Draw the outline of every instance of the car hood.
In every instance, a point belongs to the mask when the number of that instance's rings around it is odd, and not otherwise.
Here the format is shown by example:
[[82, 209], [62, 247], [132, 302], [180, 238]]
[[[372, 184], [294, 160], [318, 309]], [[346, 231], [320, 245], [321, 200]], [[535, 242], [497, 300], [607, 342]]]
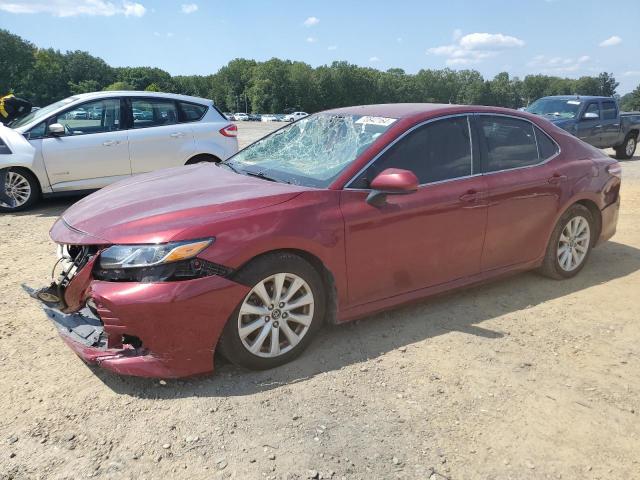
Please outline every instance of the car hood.
[[201, 164], [193, 166], [173, 168], [136, 176], [109, 186], [81, 200], [68, 209], [52, 229], [51, 234], [53, 240], [62, 243], [158, 243], [181, 239], [179, 233], [197, 224], [213, 222], [232, 215], [236, 215], [288, 201], [309, 188], [273, 182], [234, 173], [213, 164]]

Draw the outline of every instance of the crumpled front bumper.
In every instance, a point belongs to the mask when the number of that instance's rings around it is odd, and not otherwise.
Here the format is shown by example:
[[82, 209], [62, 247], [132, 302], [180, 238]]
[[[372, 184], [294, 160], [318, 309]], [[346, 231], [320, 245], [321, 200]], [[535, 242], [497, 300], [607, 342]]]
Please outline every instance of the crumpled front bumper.
[[[213, 372], [213, 355], [215, 347], [227, 320], [236, 307], [248, 292], [249, 288], [222, 277], [212, 276], [192, 280], [161, 283], [110, 282], [90, 280], [82, 292], [83, 303], [90, 299], [95, 315], [87, 307], [75, 313], [64, 313], [55, 308], [44, 307], [48, 317], [53, 321], [63, 339], [72, 350], [87, 363], [96, 365], [119, 374], [147, 377], [175, 378]], [[138, 339], [141, 345], [133, 345], [126, 341], [132, 338]]]

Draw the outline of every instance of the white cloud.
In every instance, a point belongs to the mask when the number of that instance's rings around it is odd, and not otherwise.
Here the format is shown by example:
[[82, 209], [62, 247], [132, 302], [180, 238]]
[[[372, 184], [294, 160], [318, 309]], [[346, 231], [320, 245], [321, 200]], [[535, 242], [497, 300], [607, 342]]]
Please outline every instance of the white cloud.
[[306, 40], [307, 43], [315, 43], [317, 42], [317, 38], [313, 37], [307, 37]]
[[398, 37], [396, 40], [396, 41], [398, 44], [402, 44], [404, 41], [403, 37]]
[[428, 48], [427, 54], [447, 57], [446, 64], [450, 66], [457, 65], [465, 65], [479, 63], [484, 59], [496, 56], [505, 49], [521, 47], [525, 45], [525, 42], [515, 37], [506, 35], [499, 33], [494, 34], [488, 33], [473, 33], [462, 36], [461, 30], [455, 30], [453, 34], [455, 43], [438, 47]]
[[199, 8], [197, 4], [193, 3], [188, 3], [190, 4], [183, 4], [181, 5], [181, 9], [182, 13], [186, 14], [190, 14], [196, 12]]
[[375, 63], [380, 62], [380, 58], [377, 57], [377, 56], [373, 56], [369, 58], [369, 62]]
[[585, 64], [590, 61], [590, 57], [586, 55], [581, 56], [577, 58], [556, 56], [552, 57], [543, 55], [537, 55], [532, 60], [527, 63], [527, 67], [536, 68], [539, 72], [550, 73], [569, 73], [585, 68]]
[[334, 51], [338, 49], [337, 45], [330, 45], [329, 47], [328, 45], [328, 50], [330, 51]]
[[622, 42], [622, 38], [618, 36], [614, 35], [606, 39], [599, 44], [600, 47], [609, 47], [618, 45]]
[[453, 41], [457, 41], [461, 38], [463, 34], [461, 29], [455, 29], [452, 34]]
[[33, 1], [23, 0], [0, 0], [0, 10], [16, 14], [34, 14], [43, 13], [52, 15], [58, 17], [69, 17], [82, 15], [93, 16], [108, 16], [121, 15], [135, 17], [142, 17], [146, 12], [146, 8], [140, 3], [126, 1], [114, 2], [103, 0], [37, 0]]
[[311, 16], [312, 17], [308, 17], [303, 23], [304, 26], [308, 27], [312, 27], [318, 24], [320, 21], [317, 17]]
[[525, 45], [524, 41], [512, 36], [504, 35], [500, 33], [495, 34], [485, 33], [473, 33], [460, 37], [459, 41], [459, 45], [464, 48], [471, 50], [482, 50], [497, 49], [517, 47], [521, 47]]

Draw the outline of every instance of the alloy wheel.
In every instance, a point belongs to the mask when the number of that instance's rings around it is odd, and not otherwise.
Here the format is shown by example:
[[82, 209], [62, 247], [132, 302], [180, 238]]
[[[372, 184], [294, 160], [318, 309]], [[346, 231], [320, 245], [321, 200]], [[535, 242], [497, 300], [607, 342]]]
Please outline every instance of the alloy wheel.
[[251, 353], [259, 357], [272, 358], [285, 354], [295, 347], [307, 333], [313, 319], [314, 311], [314, 298], [313, 293], [307, 282], [296, 274], [290, 273], [278, 273], [262, 280], [255, 285], [245, 298], [240, 308], [237, 325], [239, 336], [244, 347]]
[[632, 157], [635, 151], [636, 146], [636, 142], [635, 138], [629, 138], [626, 145], [625, 152], [627, 156]]
[[579, 216], [575, 216], [568, 221], [563, 230], [559, 239], [557, 251], [557, 257], [560, 267], [567, 272], [571, 272], [580, 266], [584, 260], [588, 252], [591, 239], [591, 235], [589, 223], [586, 218]]
[[13, 201], [11, 205], [9, 205], [3, 202], [0, 202], [0, 206], [7, 208], [18, 208], [25, 204], [31, 196], [32, 190], [28, 180], [18, 172], [10, 171], [7, 174], [5, 184], [5, 192]]

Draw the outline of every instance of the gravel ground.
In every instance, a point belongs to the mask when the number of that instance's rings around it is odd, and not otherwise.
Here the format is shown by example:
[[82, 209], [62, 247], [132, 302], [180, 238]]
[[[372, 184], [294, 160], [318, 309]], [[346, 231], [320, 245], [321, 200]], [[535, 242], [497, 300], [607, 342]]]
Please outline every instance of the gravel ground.
[[[640, 157], [624, 163], [623, 202], [617, 236], [594, 252], [586, 268], [573, 280], [556, 282], [528, 273], [399, 309], [347, 325], [325, 328], [302, 357], [290, 365], [267, 372], [248, 372], [220, 362], [214, 375], [182, 381], [162, 381], [120, 377], [87, 367], [64, 345], [37, 305], [22, 292], [19, 284], [41, 285], [47, 281], [55, 254], [47, 230], [72, 200], [47, 201], [31, 212], [0, 216], [0, 479], [74, 479], [91, 477], [121, 479], [304, 479], [308, 478], [387, 479], [640, 479], [640, 216]], [[240, 124], [240, 139], [245, 143], [272, 129], [274, 125]]]

